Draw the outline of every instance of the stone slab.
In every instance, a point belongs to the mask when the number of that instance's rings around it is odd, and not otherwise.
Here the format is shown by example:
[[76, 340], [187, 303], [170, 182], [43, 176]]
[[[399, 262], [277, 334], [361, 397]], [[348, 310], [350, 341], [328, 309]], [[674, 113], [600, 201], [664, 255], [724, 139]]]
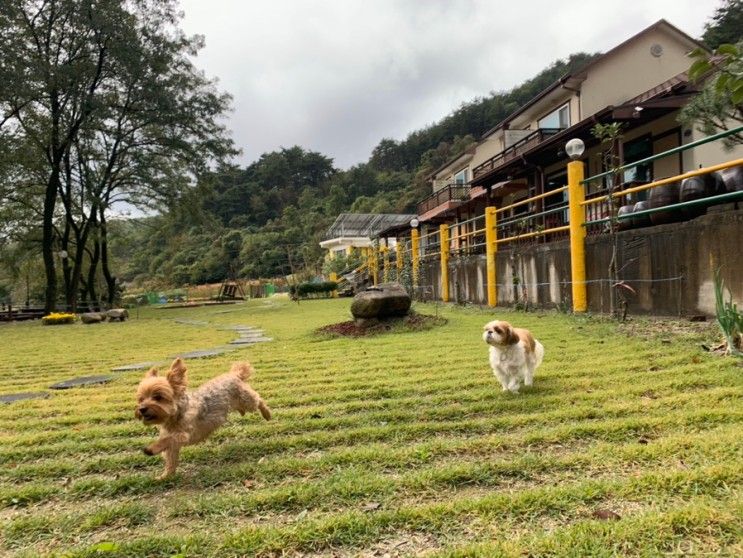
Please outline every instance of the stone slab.
[[162, 364], [161, 362], [144, 362], [140, 363], [137, 363], [119, 366], [111, 369], [112, 371], [117, 372], [135, 371], [147, 369]]
[[50, 389], [68, 389], [88, 385], [100, 384], [109, 382], [114, 379], [113, 376], [93, 375], [95, 376], [86, 376], [74, 378], [57, 383], [50, 386]]
[[242, 331], [238, 332], [241, 338], [242, 337], [263, 337], [265, 334], [265, 332], [261, 330], [257, 330], [255, 331]]
[[249, 337], [247, 338], [239, 338], [229, 342], [232, 345], [249, 345], [258, 343], [263, 342], [268, 342], [274, 339], [267, 337]]
[[207, 358], [224, 354], [228, 351], [224, 348], [216, 348], [214, 349], [208, 349], [198, 350], [187, 352], [177, 354], [170, 357], [174, 359], [177, 358], [189, 359], [198, 358]]
[[46, 392], [23, 392], [25, 393], [20, 393], [0, 395], [0, 403], [10, 403], [23, 400], [38, 399], [44, 399], [49, 397], [49, 394]]

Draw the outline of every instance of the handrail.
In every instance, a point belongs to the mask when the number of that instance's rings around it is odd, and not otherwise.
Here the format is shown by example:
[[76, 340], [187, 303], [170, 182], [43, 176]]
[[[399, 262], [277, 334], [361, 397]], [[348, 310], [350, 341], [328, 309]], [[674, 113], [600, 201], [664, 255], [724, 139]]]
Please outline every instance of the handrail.
[[466, 232], [455, 235], [450, 236], [450, 240], [458, 239], [463, 238], [470, 236], [476, 236], [477, 234], [481, 234], [485, 232], [486, 228], [481, 228], [483, 229], [479, 229], [472, 231]]
[[475, 221], [479, 219], [484, 219], [484, 214], [480, 215], [478, 215], [469, 219], [460, 221], [450, 226], [450, 228], [454, 226], [458, 226], [469, 223]]
[[616, 174], [628, 169], [677, 153], [720, 139], [743, 132], [743, 125], [738, 127], [715, 134], [690, 143], [679, 146], [658, 154], [650, 156], [635, 162], [626, 164], [618, 168], [589, 177], [580, 182], [586, 184], [603, 177]]
[[517, 201], [512, 204], [496, 209], [496, 214], [525, 204], [540, 199], [559, 193], [563, 192], [568, 190], [568, 186], [563, 186], [561, 187], [532, 197]]
[[[671, 183], [701, 175], [710, 173], [739, 165], [743, 165], [743, 158], [724, 163], [690, 171], [681, 175], [667, 178], [613, 193], [611, 197], [623, 197], [638, 192], [654, 188]], [[584, 201], [580, 204], [584, 206], [609, 201], [610, 195], [606, 195]]]
[[538, 213], [525, 215], [514, 217], [510, 219], [498, 222], [497, 228], [501, 228], [511, 224], [519, 222], [527, 219], [531, 219], [537, 217], [567, 211], [569, 210], [569, 205], [565, 204], [558, 207], [552, 208]]
[[495, 161], [499, 159], [505, 159], [512, 152], [516, 152], [535, 138], [540, 137], [538, 144], [545, 140], [546, 138], [555, 135], [563, 130], [563, 128], [539, 128], [531, 133], [525, 136], [495, 155], [489, 158], [479, 165], [473, 168], [472, 173], [474, 178], [480, 175], [486, 170], [491, 170], [495, 168]]
[[516, 235], [514, 236], [495, 240], [498, 244], [520, 239], [522, 239], [549, 234], [551, 233], [567, 231], [570, 229], [569, 225], [555, 227], [541, 231], [537, 231], [520, 235]]
[[435, 230], [433, 231], [425, 234], [421, 234], [419, 238], [421, 240], [426, 239], [424, 238], [429, 238], [433, 236], [437, 236], [441, 233], [440, 232], [439, 230]]
[[469, 194], [471, 187], [469, 183], [449, 183], [434, 192], [419, 202], [416, 207], [418, 214], [423, 214], [440, 205], [449, 201], [465, 201], [469, 198]]

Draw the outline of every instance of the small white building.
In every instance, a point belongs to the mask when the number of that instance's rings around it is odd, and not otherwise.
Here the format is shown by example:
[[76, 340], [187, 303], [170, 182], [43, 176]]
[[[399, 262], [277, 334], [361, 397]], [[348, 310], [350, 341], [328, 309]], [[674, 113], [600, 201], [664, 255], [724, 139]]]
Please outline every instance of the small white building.
[[[373, 239], [377, 237], [378, 233], [396, 226], [409, 224], [410, 220], [417, 216], [410, 214], [379, 214], [341, 213], [326, 233], [324, 240], [320, 242], [320, 246], [328, 251], [328, 258], [332, 259], [338, 255], [350, 255], [355, 249], [364, 254], [373, 246]], [[395, 246], [395, 239], [388, 239], [390, 249]]]

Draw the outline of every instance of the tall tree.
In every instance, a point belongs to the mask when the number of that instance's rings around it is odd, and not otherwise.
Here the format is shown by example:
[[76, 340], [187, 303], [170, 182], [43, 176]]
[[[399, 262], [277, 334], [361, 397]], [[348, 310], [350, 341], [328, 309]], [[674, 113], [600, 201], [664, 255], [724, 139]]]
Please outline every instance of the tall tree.
[[723, 44], [733, 44], [737, 43], [743, 39], [743, 0], [724, 0], [723, 4], [716, 9], [710, 21], [705, 24], [705, 29], [702, 39], [709, 48], [714, 50]]
[[[187, 186], [197, 174], [206, 170], [209, 159], [230, 153], [230, 144], [218, 119], [227, 108], [229, 98], [216, 92], [212, 84], [194, 69], [189, 59], [201, 45], [200, 38], [187, 38], [178, 28], [177, 0], [134, 0], [124, 3], [117, 0], [7, 0], [0, 9], [0, 49], [4, 53], [0, 63], [0, 125], [7, 127], [5, 133], [24, 137], [43, 161], [42, 250], [47, 282], [45, 304], [47, 311], [55, 308], [57, 284], [54, 256], [55, 248], [67, 251], [71, 240], [75, 242], [71, 268], [64, 271], [68, 302], [74, 306], [88, 238], [93, 227], [105, 227], [105, 213], [115, 201], [152, 205], [153, 200], [172, 198], [179, 188]], [[59, 201], [64, 215], [60, 220]], [[54, 228], [62, 220], [61, 231]]]
[[[709, 135], [743, 125], [743, 41], [737, 45], [723, 44], [716, 49], [712, 56], [700, 49], [692, 53], [695, 59], [688, 72], [691, 79], [703, 84], [702, 90], [680, 112], [680, 121], [688, 126], [696, 126], [702, 133]], [[743, 132], [725, 137], [724, 144], [729, 147], [736, 144], [743, 144]]]
[[86, 2], [79, 0], [9, 0], [0, 4], [0, 50], [3, 54], [0, 64], [2, 123], [9, 126], [14, 134], [26, 137], [44, 164], [42, 212], [42, 252], [47, 282], [45, 297], [46, 311], [54, 310], [56, 304], [57, 284], [54, 257], [54, 220], [58, 194], [62, 183], [63, 161], [79, 131], [99, 103], [99, 90], [108, 73], [111, 54], [125, 45], [121, 33], [124, 16], [118, 2], [103, 0], [99, 2]]

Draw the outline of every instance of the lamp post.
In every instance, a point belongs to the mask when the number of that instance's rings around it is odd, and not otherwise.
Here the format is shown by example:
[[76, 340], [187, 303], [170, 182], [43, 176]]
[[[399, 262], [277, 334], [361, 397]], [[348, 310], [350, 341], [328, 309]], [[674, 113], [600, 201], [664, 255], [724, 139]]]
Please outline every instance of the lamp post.
[[573, 138], [567, 142], [565, 146], [565, 150], [571, 160], [575, 161], [579, 159], [583, 154], [585, 150], [585, 144], [581, 139], [577, 138]]
[[585, 143], [577, 137], [566, 143], [565, 150], [571, 160], [567, 165], [568, 185], [569, 220], [571, 263], [571, 276], [573, 307], [574, 312], [587, 312], [586, 265], [585, 267], [585, 208], [583, 204], [585, 197], [584, 187], [582, 183], [584, 176], [584, 164], [579, 160], [585, 151]]
[[415, 217], [410, 220], [411, 232], [411, 255], [412, 277], [412, 284], [415, 290], [418, 286], [418, 277], [419, 255], [419, 230], [418, 228], [420, 223], [417, 217]]

